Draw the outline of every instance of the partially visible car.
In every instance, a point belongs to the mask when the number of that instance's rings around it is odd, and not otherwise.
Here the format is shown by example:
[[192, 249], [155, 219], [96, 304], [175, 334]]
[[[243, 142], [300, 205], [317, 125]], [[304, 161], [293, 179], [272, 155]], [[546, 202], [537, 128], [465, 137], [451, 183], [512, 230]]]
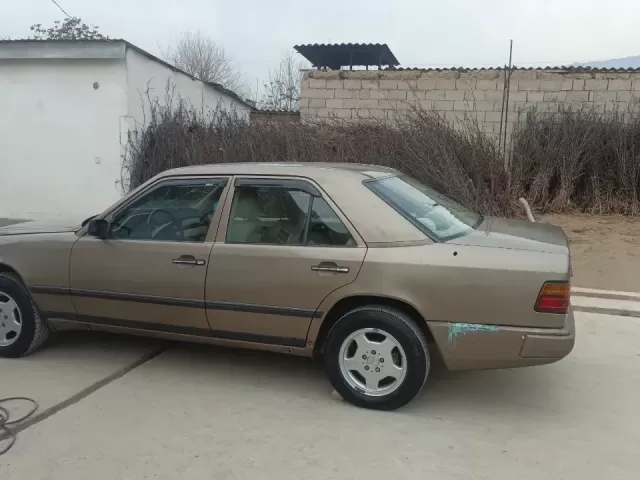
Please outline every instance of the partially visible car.
[[426, 382], [433, 355], [440, 355], [450, 370], [522, 367], [555, 362], [571, 352], [576, 330], [569, 300], [570, 256], [566, 235], [556, 226], [481, 216], [394, 169], [357, 164], [217, 164], [169, 170], [151, 179], [110, 208], [78, 225], [56, 226], [29, 222], [0, 228], [0, 357], [19, 357], [37, 350], [52, 331], [91, 329], [323, 357], [330, 381], [344, 399], [358, 406], [386, 410], [400, 408], [415, 397]]

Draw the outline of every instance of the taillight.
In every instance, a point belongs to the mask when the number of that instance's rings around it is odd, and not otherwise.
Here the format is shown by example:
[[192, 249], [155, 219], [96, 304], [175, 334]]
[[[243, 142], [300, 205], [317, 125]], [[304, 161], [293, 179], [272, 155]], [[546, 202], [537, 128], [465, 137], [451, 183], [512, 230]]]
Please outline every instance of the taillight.
[[538, 296], [535, 307], [535, 311], [545, 313], [553, 313], [564, 314], [568, 311], [570, 303], [570, 284], [567, 282], [546, 282], [543, 286]]

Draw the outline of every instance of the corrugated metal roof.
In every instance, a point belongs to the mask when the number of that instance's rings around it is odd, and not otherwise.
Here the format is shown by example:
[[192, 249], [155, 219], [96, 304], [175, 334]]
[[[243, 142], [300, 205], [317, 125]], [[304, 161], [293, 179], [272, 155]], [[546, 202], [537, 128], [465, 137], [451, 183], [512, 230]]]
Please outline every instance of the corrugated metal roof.
[[367, 43], [316, 44], [296, 45], [293, 48], [311, 62], [314, 67], [328, 67], [336, 70], [344, 66], [377, 66], [381, 65], [394, 66], [400, 65], [397, 59], [391, 51], [387, 44]]
[[254, 109], [253, 111], [254, 113], [263, 114], [279, 114], [296, 115], [300, 115], [299, 111], [278, 110], [266, 109]]
[[[600, 68], [584, 66], [556, 66], [534, 67], [521, 67], [513, 66], [511, 71], [566, 71], [578, 73], [599, 72], [621, 73], [628, 72], [640, 72], [640, 68]], [[385, 68], [384, 71], [415, 71], [428, 72], [433, 71], [440, 72], [455, 71], [462, 72], [485, 71], [495, 71], [506, 70], [508, 67], [493, 67], [471, 68], [465, 67], [433, 68], [403, 67]]]
[[315, 43], [313, 44], [297, 45], [293, 48], [304, 47], [385, 47], [389, 48], [387, 44], [373, 43], [335, 43], [333, 44]]

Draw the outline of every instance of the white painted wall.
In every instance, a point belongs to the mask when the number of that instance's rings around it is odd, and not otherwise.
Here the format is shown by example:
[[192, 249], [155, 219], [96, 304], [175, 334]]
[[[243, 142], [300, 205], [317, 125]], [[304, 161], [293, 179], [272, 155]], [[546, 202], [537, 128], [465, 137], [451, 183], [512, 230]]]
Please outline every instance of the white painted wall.
[[[103, 211], [121, 197], [122, 159], [126, 149], [128, 131], [136, 124], [143, 125], [149, 108], [146, 92], [165, 104], [167, 84], [174, 88], [175, 95], [189, 100], [192, 105], [205, 113], [220, 106], [228, 111], [235, 109], [242, 118], [249, 119], [249, 107], [212, 87], [147, 56], [122, 42], [83, 42], [64, 44], [49, 42], [11, 42], [0, 45], [0, 110], [0, 217], [36, 219], [60, 218], [80, 220]], [[93, 83], [98, 81], [99, 87], [94, 90]]]
[[180, 97], [188, 101], [194, 107], [206, 115], [217, 108], [222, 108], [229, 112], [234, 111], [242, 118], [249, 120], [249, 107], [224, 94], [211, 85], [206, 84], [149, 57], [132, 48], [128, 48], [126, 53], [129, 115], [138, 124], [144, 124], [145, 113], [148, 117], [149, 102], [148, 97], [166, 106], [172, 92], [175, 102]]
[[[102, 211], [121, 196], [116, 182], [120, 179], [120, 123], [127, 112], [126, 79], [124, 60], [115, 59], [1, 59], [0, 64], [0, 217], [39, 219], [52, 217], [65, 218], [82, 218]], [[99, 87], [94, 90], [93, 83], [98, 81]]]
[[[196, 109], [205, 117], [210, 115], [217, 109], [223, 109], [227, 112], [235, 112], [239, 117], [249, 121], [250, 107], [225, 94], [214, 87], [173, 68], [130, 47], [126, 49], [128, 120], [129, 129], [142, 129], [150, 119], [150, 104], [156, 102], [162, 105], [170, 103], [177, 105], [181, 99], [186, 101], [192, 108]], [[122, 144], [122, 158], [128, 155], [127, 145]]]

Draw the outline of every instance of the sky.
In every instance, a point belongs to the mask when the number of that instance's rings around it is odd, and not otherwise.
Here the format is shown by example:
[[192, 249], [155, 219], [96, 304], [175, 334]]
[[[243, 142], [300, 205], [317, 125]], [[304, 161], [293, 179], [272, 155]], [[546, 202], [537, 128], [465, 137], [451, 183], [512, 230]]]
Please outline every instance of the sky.
[[[297, 44], [357, 42], [387, 43], [403, 66], [432, 67], [464, 66], [468, 67], [499, 66], [508, 62], [509, 39], [514, 40], [514, 64], [518, 66], [559, 65], [640, 55], [640, 2], [635, 0], [313, 0], [72, 0], [56, 0], [70, 15], [82, 18], [86, 23], [98, 25], [100, 32], [112, 38], [122, 38], [157, 56], [184, 31], [200, 31], [221, 44], [243, 70], [248, 86], [254, 90], [267, 79], [269, 70], [277, 68], [282, 52]], [[65, 16], [51, 0], [0, 0], [0, 37], [28, 38], [30, 24], [39, 23], [46, 27]]]

